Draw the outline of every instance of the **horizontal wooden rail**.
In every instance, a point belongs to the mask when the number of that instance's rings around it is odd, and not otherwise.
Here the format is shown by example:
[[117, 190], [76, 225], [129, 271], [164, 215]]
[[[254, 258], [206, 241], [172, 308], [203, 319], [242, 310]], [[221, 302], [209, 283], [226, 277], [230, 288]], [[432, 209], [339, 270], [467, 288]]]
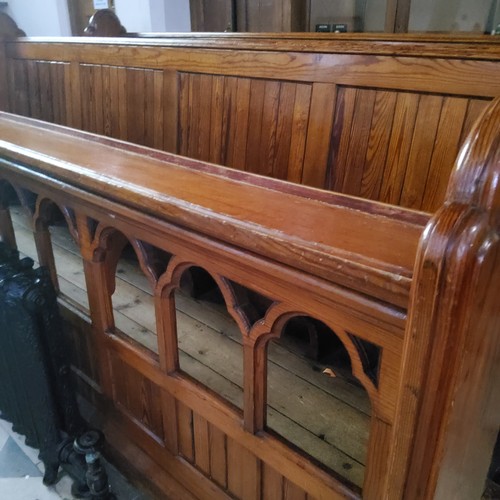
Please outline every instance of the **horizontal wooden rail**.
[[338, 34], [306, 33], [185, 33], [181, 34], [169, 33], [128, 33], [120, 38], [82, 37], [29, 37], [19, 38], [18, 42], [47, 43], [66, 43], [95, 45], [112, 43], [121, 45], [178, 47], [231, 49], [265, 51], [339, 53], [393, 55], [405, 56], [445, 58], [455, 57], [459, 59], [494, 60], [500, 59], [500, 50], [494, 36], [448, 36], [427, 34], [423, 35], [360, 34], [350, 33]]
[[[411, 211], [327, 193], [317, 193], [313, 190], [264, 179], [253, 180], [249, 175], [235, 172], [228, 178], [224, 169], [141, 148], [130, 148], [115, 142], [94, 138], [90, 152], [86, 140], [91, 140], [91, 135], [56, 127], [44, 126], [22, 118], [3, 114], [0, 129], [5, 156], [16, 161], [37, 166], [44, 174], [63, 182], [71, 181], [72, 185], [150, 215], [193, 229], [202, 234], [225, 241], [249, 252], [256, 253], [307, 272], [404, 307], [406, 302], [418, 240], [428, 217]], [[367, 230], [381, 245], [365, 248], [365, 239]], [[122, 148], [120, 161], [116, 162], [115, 157], [118, 144]], [[400, 235], [391, 245], [387, 243], [394, 233]], [[138, 156], [138, 152], [149, 155], [148, 162]], [[297, 213], [289, 219], [290, 209]], [[38, 127], [43, 127], [45, 131], [40, 135]], [[57, 150], [57, 161], [51, 160]]]

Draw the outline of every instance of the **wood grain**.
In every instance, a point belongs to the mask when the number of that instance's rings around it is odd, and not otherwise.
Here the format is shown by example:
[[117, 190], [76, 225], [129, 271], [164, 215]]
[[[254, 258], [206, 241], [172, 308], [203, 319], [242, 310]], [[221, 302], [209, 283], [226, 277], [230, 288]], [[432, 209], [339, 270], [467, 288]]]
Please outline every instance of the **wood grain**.
[[302, 174], [306, 143], [307, 131], [309, 119], [311, 94], [311, 86], [298, 86], [295, 90], [295, 97], [291, 129], [290, 152], [288, 162], [288, 175], [287, 179], [291, 182], [300, 183], [302, 179]]
[[65, 75], [65, 79], [67, 119], [68, 120], [67, 125], [80, 129], [82, 128], [81, 107], [81, 99], [80, 64], [77, 62], [73, 62], [69, 64], [69, 69]]
[[[445, 42], [438, 37], [402, 39], [367, 36], [373, 45], [368, 51], [361, 37], [348, 36], [343, 46], [334, 38], [289, 35], [278, 44], [274, 36], [189, 36], [138, 42], [137, 50], [130, 46], [130, 41], [117, 45], [109, 39], [109, 47], [97, 40], [79, 45], [50, 42], [8, 41], [7, 56], [15, 68], [9, 72], [12, 108], [30, 116], [78, 126], [81, 115], [84, 129], [239, 169], [433, 213], [441, 202], [455, 153], [485, 101], [499, 93], [493, 48], [481, 39], [471, 39], [469, 49], [476, 47], [475, 60], [455, 52], [463, 41], [459, 38]], [[23, 103], [23, 74], [15, 69], [20, 62], [27, 64], [29, 111]], [[71, 101], [64, 97], [68, 89], [67, 68], [64, 72], [65, 85], [60, 85], [59, 65], [71, 67]], [[448, 135], [447, 121], [456, 119], [452, 126], [463, 131], [457, 144], [456, 132]], [[472, 100], [465, 117], [461, 116], [461, 99]], [[440, 113], [436, 106], [439, 99], [447, 105], [439, 127]], [[434, 123], [429, 127], [419, 125], [429, 111]], [[449, 55], [431, 56], [432, 51], [448, 46]], [[435, 187], [430, 194], [424, 195], [427, 185]], [[234, 50], [236, 41], [242, 42], [240, 50]], [[323, 45], [332, 49], [325, 55]], [[81, 76], [74, 68], [81, 65]], [[491, 61], [483, 60], [488, 52]]]
[[29, 86], [30, 108], [30, 116], [34, 118], [42, 118], [41, 109], [41, 101], [39, 77], [38, 68], [38, 63], [35, 61], [27, 61], [27, 71]]
[[[234, 116], [236, 121], [236, 126], [234, 134], [228, 130], [228, 135], [233, 139], [233, 148], [228, 148], [227, 157], [228, 165], [234, 165], [234, 167], [242, 170], [246, 170], [247, 160], [247, 145], [250, 102], [250, 87], [251, 81], [248, 79], [239, 79], [236, 81], [233, 80], [233, 90], [236, 84], [236, 94], [232, 93], [232, 96], [226, 101], [230, 107], [230, 116]], [[228, 162], [232, 156], [232, 163]]]
[[[127, 157], [127, 165], [137, 165], [129, 169], [123, 165], [114, 170], [113, 176], [120, 178], [119, 183], [125, 182], [131, 185], [143, 183], [148, 177], [143, 175], [156, 169], [157, 173], [152, 175], [151, 179], [158, 178], [161, 185], [158, 190], [160, 197], [155, 204], [158, 208], [158, 201], [163, 198], [163, 203], [170, 205], [174, 199], [167, 195], [174, 192], [181, 193], [193, 182], [188, 177], [208, 175], [212, 189], [212, 193], [200, 192], [193, 193], [192, 203], [209, 209], [230, 195], [241, 202], [243, 196], [251, 196], [242, 184], [239, 189], [237, 181], [230, 181], [233, 186], [229, 192], [224, 182], [213, 175], [194, 172], [187, 168], [173, 167], [179, 174], [174, 186], [172, 178], [167, 179], [158, 172], [163, 172], [164, 165], [158, 160], [152, 159], [146, 163], [141, 162], [135, 154], [129, 153]], [[401, 239], [399, 243], [403, 249], [394, 244], [392, 248], [374, 247], [367, 250], [376, 261], [388, 264], [386, 270], [400, 272], [400, 270], [411, 263], [412, 253], [421, 230], [421, 226], [402, 222], [392, 211], [387, 213], [388, 217], [384, 218], [384, 224], [377, 227], [372, 227], [372, 231], [384, 233], [391, 227], [398, 226], [400, 231], [404, 231], [411, 235], [409, 239]], [[373, 215], [366, 214], [366, 218], [361, 222], [357, 217], [358, 211], [339, 206], [336, 210], [343, 215], [334, 222], [331, 216], [322, 223], [331, 225], [331, 231], [325, 231], [321, 236], [320, 246], [314, 245], [311, 249], [314, 255], [323, 245], [340, 244], [343, 250], [349, 252], [358, 241], [363, 240], [361, 226], [368, 224]], [[250, 209], [243, 215], [236, 204], [227, 215], [235, 218], [236, 224], [261, 223], [267, 218], [265, 214], [273, 212], [278, 215], [275, 197], [268, 197], [266, 188], [261, 188], [261, 201], [256, 206], [255, 199], [247, 205]], [[302, 214], [300, 227], [296, 227], [297, 235], [301, 235], [305, 246], [311, 245], [311, 226], [307, 220], [307, 209], [312, 210], [313, 205], [330, 211], [331, 206], [304, 196], [301, 199]], [[97, 162], [100, 167], [93, 166], [99, 170], [104, 165], [113, 163], [107, 154], [113, 154], [116, 149], [100, 144], [94, 149], [92, 157], [82, 145], [79, 153], [88, 160]], [[203, 214], [197, 221], [196, 213], [186, 212], [186, 221], [193, 228], [206, 227]], [[290, 245], [277, 242], [279, 246], [273, 248], [281, 260], [293, 249]], [[31, 147], [42, 149], [50, 147], [50, 140], [48, 136], [43, 139], [33, 137], [37, 144], [32, 141]], [[141, 185], [134, 198], [129, 191], [127, 202], [135, 204], [144, 200], [138, 193], [150, 188], [146, 185]], [[113, 190], [121, 193], [122, 189], [111, 181], [102, 192], [109, 195]], [[239, 245], [250, 245], [255, 249], [259, 238], [255, 232], [247, 243], [241, 241]], [[281, 208], [282, 215], [276, 218], [278, 225], [274, 228], [280, 230], [279, 224], [286, 225], [285, 208]], [[316, 262], [321, 266], [334, 257], [334, 254], [327, 255], [323, 253]], [[10, 120], [9, 127], [5, 127], [5, 134], [9, 133], [11, 137], [15, 136], [13, 124]], [[57, 141], [61, 144], [71, 139], [63, 134], [57, 136]], [[225, 221], [218, 230], [221, 237], [226, 231], [227, 225]], [[394, 283], [398, 289], [404, 283], [398, 277]], [[309, 268], [309, 262], [315, 263], [308, 258], [300, 261]], [[65, 175], [72, 175], [67, 171], [73, 169], [68, 161]], [[356, 220], [361, 225], [357, 232], [353, 224]], [[217, 224], [209, 226], [211, 231], [217, 230]], [[175, 210], [186, 210], [181, 203]], [[294, 195], [284, 193], [280, 196], [287, 198]], [[94, 175], [90, 169], [86, 170], [91, 178]], [[362, 277], [362, 284], [366, 287], [366, 278]], [[268, 239], [262, 241], [266, 247]], [[408, 276], [412, 272], [406, 267]], [[72, 148], [77, 154], [77, 146]], [[362, 266], [366, 269], [368, 261]], [[357, 262], [361, 264], [363, 259]]]
[[211, 449], [210, 442], [209, 425], [207, 421], [197, 414], [193, 414], [193, 433], [195, 453], [195, 463], [198, 468], [208, 476], [210, 473], [210, 465], [211, 461], [210, 454]]
[[261, 478], [260, 474], [260, 461], [248, 450], [229, 438], [227, 442], [228, 464], [228, 491], [238, 498], [252, 500], [260, 499], [260, 492], [261, 488], [260, 483]]
[[30, 116], [30, 111], [29, 92], [26, 63], [23, 61], [15, 61], [13, 67], [13, 84], [15, 87], [15, 97], [13, 95], [12, 112], [26, 116]]
[[283, 498], [284, 492], [284, 478], [272, 468], [268, 466], [264, 463], [262, 467], [262, 496], [264, 499], [279, 498]]
[[330, 138], [333, 121], [333, 111], [335, 107], [336, 91], [335, 85], [319, 83], [313, 85], [311, 96], [311, 106], [307, 131], [307, 138], [302, 179], [302, 183], [316, 187], [324, 187], [325, 181], [330, 144]]
[[[339, 377], [333, 380], [320, 373], [319, 364], [311, 369], [310, 361], [274, 342], [268, 353], [269, 362], [272, 366], [271, 373], [279, 375], [269, 379], [269, 390], [272, 395], [288, 384], [293, 385], [288, 398], [270, 399], [269, 403], [282, 414], [279, 423], [282, 434], [312, 456], [357, 484], [362, 485], [362, 466], [349, 457], [360, 455], [364, 461], [364, 451], [355, 440], [349, 440], [353, 423], [359, 422], [359, 417], [353, 415], [352, 407], [363, 414], [366, 432], [367, 417], [370, 413], [370, 404], [362, 390]], [[219, 307], [207, 301], [195, 301], [181, 293], [176, 293], [177, 317], [177, 332], [181, 349], [180, 356], [182, 369], [235, 405], [241, 407], [241, 389], [243, 376], [241, 368], [241, 351], [237, 346], [243, 337], [233, 319]], [[125, 281], [129, 286], [117, 285], [113, 294], [114, 318], [125, 316], [136, 325], [125, 332], [135, 340], [149, 347], [149, 339], [145, 339], [141, 331], [146, 327], [155, 330], [148, 319], [152, 314], [136, 303], [146, 303], [150, 284], [142, 272], [133, 263], [120, 260], [117, 267], [117, 281]], [[78, 248], [68, 243], [68, 237], [59, 226], [57, 232], [52, 228], [53, 247], [61, 289], [65, 296], [76, 303], [81, 303], [85, 296], [84, 283], [77, 279], [78, 264], [73, 257], [60, 250], [78, 253]], [[325, 417], [317, 418], [316, 412], [297, 411], [297, 403], [323, 406], [323, 414], [335, 414], [337, 425], [346, 437], [332, 441], [332, 431], [324, 441], [315, 435], [324, 431], [317, 429]], [[165, 390], [161, 396], [166, 446], [175, 451], [177, 433], [175, 407]], [[28, 256], [36, 258], [35, 243], [29, 244], [31, 228], [21, 220], [17, 209], [14, 213], [17, 238], [21, 247]], [[390, 366], [385, 362], [381, 367], [380, 387], [385, 388], [385, 374], [391, 374]], [[161, 317], [164, 312], [169, 312], [169, 301], [157, 305], [156, 316]], [[264, 404], [258, 402], [255, 408], [245, 404], [245, 413], [254, 411], [260, 414]], [[79, 295], [65, 285], [68, 280], [81, 290]], [[118, 323], [123, 330], [125, 324], [122, 317]], [[168, 348], [177, 352], [177, 342]], [[340, 404], [332, 404], [328, 399], [333, 397]], [[387, 349], [383, 358], [391, 361]], [[262, 430], [264, 424], [259, 424], [253, 429]], [[255, 368], [257, 373], [263, 369], [261, 364]], [[297, 433], [298, 425], [299, 421], [303, 431]], [[357, 424], [359, 433], [364, 425]], [[226, 445], [222, 439], [222, 453]], [[176, 338], [174, 326], [171, 334]], [[350, 422], [346, 428], [343, 422]], [[225, 464], [225, 451], [222, 459]], [[247, 376], [244, 381], [252, 380]], [[347, 466], [351, 467], [346, 475]]]
[[178, 432], [179, 452], [184, 458], [190, 462], [194, 462], [195, 455], [194, 454], [193, 420], [193, 411], [177, 400], [177, 412]]
[[332, 137], [332, 151], [326, 186], [333, 190], [433, 213], [443, 203], [446, 187], [464, 128], [470, 128], [470, 123], [466, 123], [469, 99], [395, 92], [347, 88], [340, 88]]
[[[221, 164], [274, 178], [289, 179], [290, 177], [301, 178], [310, 94], [308, 86], [274, 80], [256, 80], [217, 76], [189, 74], [184, 77], [190, 83], [181, 88], [188, 93], [180, 96], [181, 106], [189, 106], [186, 114], [181, 115], [180, 130], [185, 132], [181, 136], [181, 151], [188, 156], [202, 160], [208, 160]], [[296, 92], [299, 98], [296, 104]]]
[[145, 108], [144, 104], [145, 98], [144, 92], [145, 82], [145, 71], [141, 69], [131, 68], [127, 68], [125, 81], [126, 89], [127, 115], [127, 140], [139, 144], [144, 144], [145, 140]]
[[[494, 353], [498, 352], [492, 336], [472, 332], [475, 327], [470, 322], [478, 310], [491, 307], [490, 302], [484, 299], [480, 307], [475, 299], [493, 286], [494, 269], [498, 253], [498, 237], [492, 235], [492, 223], [496, 225], [491, 210], [498, 206], [498, 187], [489, 184], [498, 172], [498, 122], [500, 103], [498, 98], [484, 114], [482, 120], [477, 123], [458, 157], [446, 195], [447, 203], [437, 212], [425, 233], [417, 259], [416, 285], [413, 292], [404, 355], [404, 362], [396, 425], [397, 438], [392, 453], [400, 453], [404, 460], [398, 463], [392, 458], [390, 471], [396, 478], [387, 485], [391, 495], [403, 495], [409, 498], [422, 498], [434, 495], [438, 484], [454, 489], [449, 479], [449, 469], [458, 470], [449, 462], [444, 468], [441, 456], [451, 448], [461, 447], [465, 457], [460, 462], [459, 468], [470, 463], [469, 478], [459, 491], [455, 489], [457, 499], [480, 495], [493, 441], [483, 449], [488, 457], [476, 452], [477, 446], [466, 445], [469, 434], [452, 432], [448, 434], [450, 418], [454, 420], [453, 426], [460, 426], [459, 421], [470, 421], [468, 415], [475, 415], [478, 419], [473, 427], [484, 444], [497, 431], [498, 423], [494, 432], [486, 423], [492, 415], [498, 415], [498, 406], [484, 392], [484, 383], [470, 373], [467, 384], [462, 367], [471, 365], [464, 358], [464, 343], [475, 337], [475, 349], [481, 350], [488, 344]], [[493, 354], [476, 365], [476, 374], [492, 371]], [[462, 396], [471, 391], [475, 393], [478, 405], [464, 409]], [[481, 332], [497, 328], [487, 319], [488, 315], [481, 315], [485, 325]]]
[[404, 206], [417, 209], [421, 207], [421, 202], [432, 155], [432, 151], [436, 138], [436, 133], [442, 106], [442, 98], [438, 96], [432, 96], [422, 95], [420, 99], [413, 132], [414, 135], [410, 149], [401, 194], [400, 203]]
[[290, 481], [284, 481], [284, 493], [283, 498], [286, 500], [307, 500], [307, 496], [305, 491], [298, 487]]
[[227, 488], [227, 458], [226, 435], [219, 429], [215, 426], [211, 425], [209, 426], [210, 446], [210, 475], [213, 480], [223, 488]]
[[[162, 391], [167, 391], [177, 398], [181, 394], [168, 385], [175, 379], [174, 387], [184, 387], [181, 391], [184, 395], [177, 404], [177, 428], [179, 452], [186, 460], [195, 463], [196, 459], [196, 446], [193, 440], [192, 416], [194, 412], [212, 425], [220, 425], [220, 419], [206, 409], [215, 404], [218, 413], [226, 414], [225, 405], [212, 398], [206, 399], [199, 407], [194, 400], [184, 398], [195, 390], [200, 395], [206, 391], [189, 380], [167, 375], [156, 360], [139, 349], [125, 337], [114, 334], [113, 314], [109, 308], [111, 292], [115, 286], [111, 277], [115, 271], [123, 243], [123, 238], [118, 236], [122, 232], [131, 233], [123, 227], [124, 214], [107, 219], [112, 213], [106, 205], [107, 201], [100, 199], [97, 204], [99, 215], [90, 208], [92, 219], [102, 221], [96, 236], [89, 219], [79, 216], [79, 232], [84, 249], [85, 268], [89, 284], [100, 290], [91, 301], [99, 339], [104, 342], [102, 369], [105, 382], [110, 358], [116, 366], [117, 354], [119, 358], [118, 379], [124, 382], [123, 387], [115, 388], [116, 400], [124, 419], [135, 429], [137, 438], [158, 459], [164, 461], [165, 449], [176, 449], [172, 444], [164, 444], [156, 435], [160, 431], [152, 432], [153, 422], [159, 422], [154, 426], [169, 430], [173, 427], [165, 418], [155, 419], [149, 413], [143, 414], [144, 401], [149, 401], [149, 387], [161, 387], [156, 398], [161, 398]], [[347, 491], [338, 483], [309, 463], [307, 459], [289, 450], [287, 446], [271, 438], [271, 448], [265, 443], [263, 450], [271, 450], [276, 447], [275, 451], [265, 451], [263, 457], [280, 470], [281, 474], [292, 475], [294, 482], [316, 493], [324, 488], [330, 492]], [[247, 451], [243, 463], [244, 469], [252, 473], [240, 480], [245, 494], [254, 497], [260, 493], [260, 457], [254, 457], [254, 445], [252, 440], [242, 445]], [[263, 437], [254, 437], [240, 428], [241, 415], [235, 417], [231, 410], [232, 418], [228, 421], [222, 420], [224, 430], [231, 429], [231, 439], [244, 440], [250, 438], [260, 441]], [[133, 225], [135, 238], [158, 246], [158, 231], [152, 231], [141, 225]], [[179, 238], [162, 238], [159, 247], [163, 249], [165, 242], [179, 243]], [[316, 479], [311, 483], [311, 471], [326, 479], [328, 484]], [[98, 238], [109, 233], [106, 245], [101, 247]], [[239, 473], [237, 468], [231, 484], [237, 489]], [[109, 227], [111, 223], [118, 226], [117, 231], [107, 232], [103, 228]], [[116, 377], [107, 374], [112, 388]], [[274, 273], [269, 282], [275, 283], [279, 274]], [[64, 196], [74, 196], [69, 191], [63, 190]], [[143, 156], [141, 163], [153, 160]], [[103, 286], [96, 287], [97, 280], [101, 280]], [[256, 275], [252, 265], [252, 281]], [[290, 286], [285, 293], [289, 300]], [[242, 265], [238, 262], [238, 274]], [[298, 459], [300, 465], [292, 465]], [[220, 265], [213, 261], [211, 265]], [[142, 233], [141, 227], [147, 231]], [[117, 234], [115, 239], [110, 237]]]
[[[286, 52], [288, 41], [278, 50], [278, 66], [276, 66], [276, 49], [239, 51], [219, 49], [212, 42], [208, 51], [205, 44], [198, 42], [201, 47], [184, 48], [185, 42], [178, 47], [168, 47], [168, 43], [163, 39], [157, 43], [119, 40], [114, 42], [107, 40], [84, 40], [91, 46], [91, 50], [83, 51], [81, 46], [74, 45], [69, 40], [42, 43], [26, 40], [7, 43], [8, 57], [48, 60], [54, 59], [47, 54], [58, 54], [58, 60], [71, 61], [78, 57], [84, 64], [105, 64], [138, 67], [137, 46], [141, 45], [140, 66], [152, 69], [176, 68], [180, 71], [185, 71], [242, 77], [272, 79], [276, 78], [277, 67], [282, 68], [279, 79], [305, 82], [318, 81], [350, 86], [373, 86], [375, 76], [378, 87], [386, 89], [398, 89], [417, 92], [436, 92], [446, 94], [453, 90], [453, 95], [465, 95], [494, 97], [498, 93], [499, 85], [496, 76], [496, 65], [494, 61], [498, 59], [498, 48], [495, 44], [485, 45], [483, 54], [477, 47], [473, 57], [461, 59], [460, 53], [450, 50], [447, 55], [444, 51], [441, 57], [423, 58], [417, 47], [404, 48], [398, 53], [393, 45], [389, 55], [378, 55], [380, 46], [370, 47], [371, 43], [359, 45], [363, 55], [352, 52], [348, 44], [340, 44], [336, 50], [330, 44], [325, 54], [312, 47], [307, 52], [296, 54], [294, 50]], [[345, 67], [351, 67], [354, 71], [345, 71]], [[167, 45], [167, 50], [160, 50], [163, 45]], [[311, 79], [311, 67], [315, 76]]]
[[466, 123], [464, 123], [468, 100], [460, 98], [445, 98], [443, 104], [433, 150], [432, 157], [420, 207], [425, 210], [435, 212], [442, 203], [445, 197], [447, 185], [446, 179], [450, 177], [451, 170], [458, 152], [460, 141], [460, 135]]
[[[372, 415], [362, 495], [367, 498], [431, 498], [437, 494], [467, 498], [479, 496], [498, 424], [498, 392], [491, 383], [498, 361], [496, 309], [498, 292], [498, 146], [499, 100], [490, 105], [486, 101], [497, 94], [496, 59], [417, 56], [414, 47], [396, 57], [379, 48], [360, 56], [350, 45], [341, 53], [285, 51], [305, 39], [291, 37], [290, 45], [271, 51], [272, 39], [243, 39], [253, 50], [206, 49], [201, 41], [160, 44], [117, 44], [87, 43], [45, 43], [61, 51], [52, 59], [44, 57], [47, 47], [32, 41], [9, 42], [8, 56], [25, 63], [29, 112], [53, 120], [79, 120], [90, 130], [113, 133], [115, 123], [123, 137], [154, 146], [159, 138], [156, 126], [169, 99], [177, 102], [172, 127], [180, 150], [212, 159], [233, 157], [239, 168], [279, 177], [285, 175], [284, 163], [294, 157], [293, 176], [297, 176], [303, 159], [302, 177], [319, 186], [338, 184], [346, 192], [392, 203], [387, 205], [282, 182], [3, 113], [0, 117], [1, 178], [15, 186], [26, 208], [46, 199], [71, 210], [70, 225], [76, 220], [87, 290], [74, 286], [73, 293], [88, 303], [100, 383], [105, 397], [117, 407], [108, 414], [154, 460], [199, 498], [261, 498], [264, 491], [278, 492], [278, 498], [360, 498], [358, 468], [343, 483], [306, 455], [261, 426], [266, 389], [256, 376], [263, 364], [247, 362], [292, 315], [309, 315], [333, 327], [350, 353], [353, 369], [370, 395]], [[112, 299], [117, 263], [126, 238], [161, 249], [187, 264], [205, 267], [217, 276], [272, 299], [274, 305], [245, 339], [243, 413], [177, 369], [177, 335], [169, 293], [155, 288], [155, 307], [142, 320], [153, 329], [160, 325], [160, 356], [146, 351], [116, 330]], [[303, 367], [298, 366], [268, 385], [269, 393], [300, 422], [304, 413], [316, 411], [312, 399], [304, 410], [292, 394], [302, 387]], [[378, 384], [370, 383], [346, 331], [381, 347]], [[50, 254], [58, 255], [45, 226], [38, 224], [34, 250], [52, 267]], [[326, 425], [337, 441], [353, 438], [340, 422]], [[11, 216], [3, 215], [1, 235], [12, 240]], [[164, 93], [166, 66], [175, 80], [168, 98]], [[453, 170], [449, 166], [461, 141], [472, 128]], [[293, 123], [307, 124], [304, 130], [293, 131]], [[353, 409], [352, 423], [365, 413]], [[484, 105], [487, 112], [472, 126]], [[269, 374], [284, 370], [278, 362]], [[24, 97], [13, 97], [23, 110]], [[166, 274], [162, 286], [173, 287]], [[67, 69], [79, 82], [68, 81]], [[118, 108], [118, 122], [109, 112]], [[22, 83], [23, 74], [10, 73]]]
[[394, 110], [396, 102], [397, 94], [393, 92], [383, 91], [377, 91], [376, 94], [372, 118], [364, 168], [361, 182], [360, 195], [364, 198], [380, 200], [380, 192], [382, 181], [384, 177], [384, 170], [393, 123]]
[[[345, 173], [342, 186], [338, 191], [348, 194], [358, 194], [361, 190], [361, 184], [363, 173], [364, 160], [367, 153], [368, 143], [371, 130], [372, 119], [375, 100], [375, 91], [371, 90], [356, 91], [353, 121], [351, 127], [351, 134], [350, 143], [344, 165]], [[351, 137], [355, 134], [355, 138]]]

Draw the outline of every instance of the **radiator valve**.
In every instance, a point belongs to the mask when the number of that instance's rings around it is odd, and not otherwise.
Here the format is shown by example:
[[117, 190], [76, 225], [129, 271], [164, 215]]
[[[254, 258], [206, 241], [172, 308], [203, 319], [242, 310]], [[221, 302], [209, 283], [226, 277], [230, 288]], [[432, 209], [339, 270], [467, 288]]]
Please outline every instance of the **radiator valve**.
[[97, 430], [90, 430], [75, 439], [73, 446], [75, 451], [79, 454], [84, 456], [87, 467], [86, 474], [86, 482], [90, 493], [89, 498], [97, 500], [110, 500], [114, 498], [110, 490], [106, 471], [102, 464], [100, 459], [101, 453], [104, 443], [104, 437], [103, 433]]

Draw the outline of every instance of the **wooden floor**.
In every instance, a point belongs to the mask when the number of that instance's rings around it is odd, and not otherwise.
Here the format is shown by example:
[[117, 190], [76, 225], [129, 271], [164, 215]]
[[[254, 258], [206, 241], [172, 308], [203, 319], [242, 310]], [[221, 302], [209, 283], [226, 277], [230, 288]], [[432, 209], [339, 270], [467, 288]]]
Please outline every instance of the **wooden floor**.
[[[327, 366], [301, 355], [286, 344], [273, 341], [269, 347], [267, 424], [269, 429], [282, 436], [326, 467], [333, 470], [358, 486], [362, 486], [369, 428], [370, 407], [367, 395], [362, 388], [351, 380], [342, 376], [332, 377], [322, 372]], [[176, 299], [178, 340], [181, 370], [205, 385], [238, 408], [243, 406], [243, 356], [241, 335], [237, 326], [222, 305], [207, 300], [196, 300], [181, 291], [176, 291]], [[117, 328], [153, 353], [157, 353], [154, 311], [149, 283], [133, 260], [122, 258], [118, 264], [116, 286], [113, 298], [114, 315]], [[61, 293], [81, 308], [89, 310], [82, 264], [78, 249], [64, 225], [50, 228]], [[21, 252], [36, 261], [37, 255], [29, 223], [19, 207], [12, 207], [12, 215], [18, 246]]]

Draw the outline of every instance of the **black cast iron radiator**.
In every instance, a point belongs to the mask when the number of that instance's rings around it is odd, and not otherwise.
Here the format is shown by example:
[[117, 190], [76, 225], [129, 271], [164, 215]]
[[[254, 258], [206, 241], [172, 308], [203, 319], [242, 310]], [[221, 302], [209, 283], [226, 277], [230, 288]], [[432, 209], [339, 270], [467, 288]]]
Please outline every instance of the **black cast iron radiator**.
[[74, 392], [70, 382], [70, 374], [61, 320], [58, 310], [56, 293], [52, 285], [48, 271], [44, 268], [33, 269], [33, 260], [27, 258], [19, 259], [19, 253], [0, 242], [0, 411], [3, 418], [13, 423], [13, 429], [26, 437], [27, 444], [40, 450], [40, 457], [45, 467], [44, 483], [48, 485], [57, 481], [60, 465], [74, 478], [73, 490], [74, 496], [104, 499], [110, 498], [106, 474], [100, 463], [98, 452], [104, 438], [100, 432], [87, 429], [79, 413]]

